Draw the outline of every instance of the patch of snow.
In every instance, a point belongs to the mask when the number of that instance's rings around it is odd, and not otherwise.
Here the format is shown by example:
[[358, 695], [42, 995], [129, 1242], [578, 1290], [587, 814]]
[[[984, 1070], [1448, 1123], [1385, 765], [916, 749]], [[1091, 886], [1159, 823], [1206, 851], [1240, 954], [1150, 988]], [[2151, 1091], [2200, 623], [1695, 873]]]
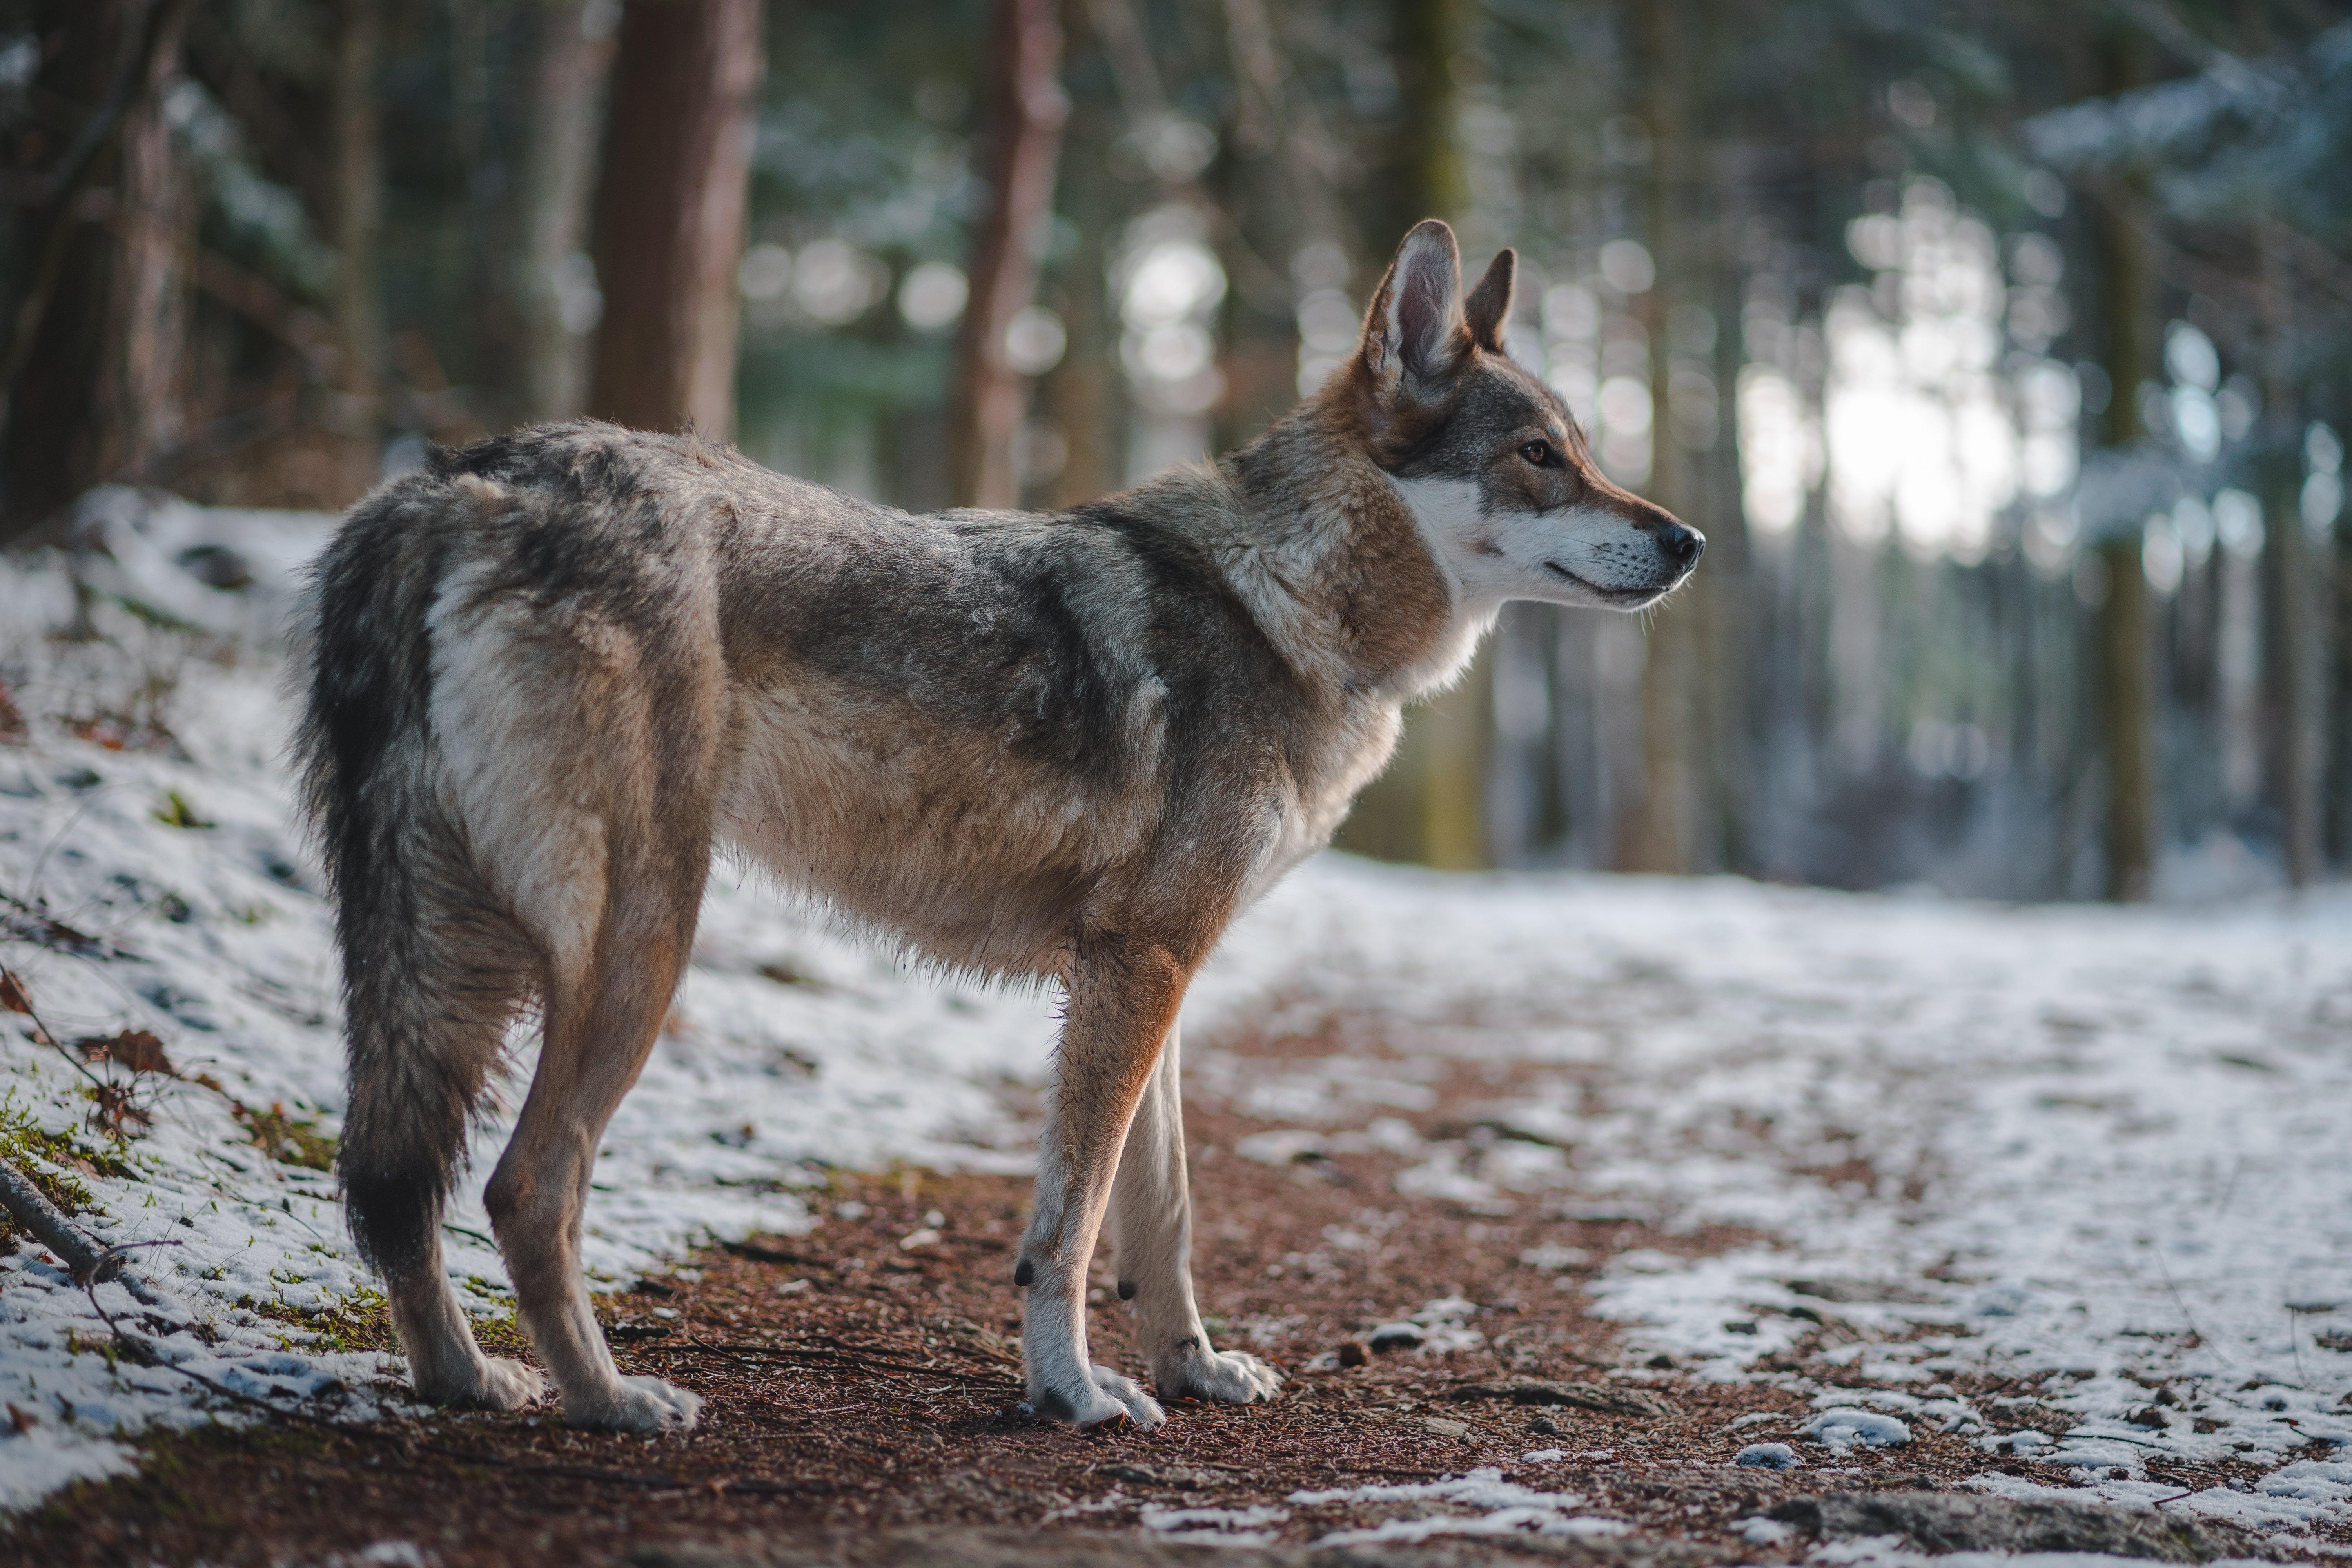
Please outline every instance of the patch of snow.
[[1423, 1163], [1398, 1173], [1391, 1180], [1396, 1190], [1407, 1196], [1456, 1203], [1475, 1213], [1509, 1214], [1515, 1205], [1500, 1196], [1496, 1185], [1463, 1169], [1464, 1152], [1460, 1144], [1436, 1146]]
[[1591, 1255], [1584, 1248], [1551, 1243], [1522, 1250], [1519, 1260], [1523, 1266], [1549, 1270], [1582, 1267], [1591, 1262]]
[[1307, 1129], [1280, 1129], [1248, 1135], [1235, 1142], [1234, 1152], [1244, 1158], [1276, 1166], [1288, 1166], [1303, 1159], [1322, 1155], [1328, 1142], [1324, 1134]]
[[[1417, 1355], [1443, 1355], [1473, 1349], [1485, 1342], [1485, 1334], [1468, 1327], [1468, 1321], [1479, 1311], [1477, 1304], [1457, 1297], [1431, 1300], [1410, 1315], [1410, 1321], [1421, 1330], [1421, 1338], [1413, 1349]], [[1373, 1336], [1376, 1347], [1381, 1331], [1376, 1330]]]
[[1743, 1540], [1759, 1546], [1775, 1546], [1794, 1539], [1800, 1532], [1795, 1526], [1761, 1516], [1751, 1516], [1736, 1521], [1732, 1528]]
[[1376, 1526], [1330, 1531], [1310, 1543], [1315, 1548], [1390, 1542], [1415, 1542], [1439, 1535], [1490, 1535], [1531, 1534], [1591, 1540], [1626, 1533], [1632, 1528], [1622, 1521], [1573, 1513], [1586, 1500], [1575, 1494], [1541, 1491], [1503, 1479], [1499, 1468], [1480, 1468], [1462, 1477], [1424, 1483], [1370, 1484], [1349, 1489], [1297, 1491], [1285, 1500], [1302, 1507], [1343, 1503], [1430, 1503], [1486, 1510], [1478, 1513], [1436, 1513], [1388, 1520]]
[[1267, 1505], [1234, 1509], [1209, 1507], [1178, 1508], [1147, 1502], [1139, 1512], [1141, 1528], [1174, 1542], [1234, 1546], [1256, 1546], [1272, 1544], [1276, 1535], [1259, 1527], [1283, 1522], [1290, 1517], [1288, 1510]]
[[1799, 1434], [1837, 1451], [1854, 1447], [1884, 1447], [1906, 1445], [1913, 1439], [1908, 1426], [1896, 1417], [1848, 1406], [1833, 1406], [1812, 1416], [1800, 1426]]

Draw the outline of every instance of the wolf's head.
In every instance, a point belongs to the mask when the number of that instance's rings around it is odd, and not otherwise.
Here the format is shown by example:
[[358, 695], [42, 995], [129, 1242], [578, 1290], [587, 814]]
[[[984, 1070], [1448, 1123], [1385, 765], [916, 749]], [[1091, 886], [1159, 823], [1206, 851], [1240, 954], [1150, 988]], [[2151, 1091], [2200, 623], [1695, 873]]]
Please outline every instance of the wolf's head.
[[1318, 397], [1360, 433], [1373, 459], [1397, 487], [1438, 565], [1453, 578], [1461, 604], [1480, 608], [1519, 598], [1633, 610], [1654, 602], [1687, 579], [1704, 547], [1704, 537], [1664, 510], [1612, 483], [1600, 471], [1572, 416], [1558, 394], [1505, 353], [1502, 341], [1514, 294], [1516, 254], [1505, 248], [1465, 300], [1455, 237], [1445, 223], [1427, 219], [1408, 233], [1370, 302], [1356, 353]]

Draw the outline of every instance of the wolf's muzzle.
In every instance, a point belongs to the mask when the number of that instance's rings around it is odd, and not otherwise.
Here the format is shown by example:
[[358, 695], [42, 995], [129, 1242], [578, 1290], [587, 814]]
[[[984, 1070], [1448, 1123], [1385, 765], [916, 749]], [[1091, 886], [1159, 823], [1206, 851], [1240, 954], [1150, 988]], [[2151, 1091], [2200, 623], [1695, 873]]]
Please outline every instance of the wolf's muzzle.
[[1659, 529], [1655, 536], [1657, 543], [1680, 571], [1686, 572], [1694, 568], [1705, 549], [1706, 542], [1704, 534], [1679, 522], [1670, 522]]

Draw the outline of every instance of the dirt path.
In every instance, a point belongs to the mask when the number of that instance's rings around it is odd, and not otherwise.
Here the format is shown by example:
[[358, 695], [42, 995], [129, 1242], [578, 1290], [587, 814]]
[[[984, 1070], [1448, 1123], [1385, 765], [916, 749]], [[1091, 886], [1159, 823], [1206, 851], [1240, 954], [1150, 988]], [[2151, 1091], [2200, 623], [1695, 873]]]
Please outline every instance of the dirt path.
[[[451, 1415], [355, 1432], [285, 1421], [154, 1442], [137, 1476], [75, 1488], [0, 1531], [0, 1558], [30, 1563], [1059, 1563], [1198, 1560], [1185, 1543], [1220, 1542], [1219, 1562], [1450, 1563], [1564, 1556], [1671, 1564], [1797, 1560], [1833, 1524], [1801, 1501], [1828, 1493], [1942, 1491], [1998, 1464], [1967, 1439], [1918, 1426], [1906, 1447], [1835, 1451], [1802, 1443], [1803, 1467], [1784, 1471], [1733, 1466], [1744, 1445], [1793, 1439], [1813, 1388], [1852, 1380], [1830, 1352], [1852, 1336], [1825, 1307], [1820, 1330], [1781, 1362], [1789, 1384], [1703, 1383], [1626, 1352], [1579, 1286], [1611, 1257], [1638, 1247], [1695, 1257], [1743, 1239], [1728, 1233], [1665, 1234], [1562, 1191], [1510, 1208], [1397, 1192], [1400, 1160], [1369, 1137], [1280, 1164], [1268, 1123], [1238, 1114], [1235, 1074], [1278, 1073], [1339, 1047], [1318, 1037], [1220, 1042], [1225, 1079], [1203, 1090], [1192, 1117], [1201, 1294], [1220, 1343], [1257, 1351], [1291, 1374], [1278, 1404], [1245, 1409], [1180, 1405], [1162, 1431], [1070, 1434], [1022, 1414], [1010, 1251], [1022, 1222], [1025, 1182], [911, 1172], [837, 1179], [814, 1232], [717, 1249], [608, 1301], [608, 1331], [625, 1369], [669, 1376], [705, 1397], [704, 1425], [688, 1438], [656, 1440], [572, 1433], [549, 1407], [513, 1416]], [[1422, 1137], [1483, 1138], [1474, 1109], [1509, 1087], [1475, 1066], [1453, 1066], [1395, 1110]], [[1097, 1289], [1096, 1354], [1136, 1373], [1118, 1303]], [[2227, 1482], [2232, 1467], [2148, 1467], [2187, 1489]], [[1465, 1399], [1465, 1388], [1532, 1382], [1555, 1385]]]

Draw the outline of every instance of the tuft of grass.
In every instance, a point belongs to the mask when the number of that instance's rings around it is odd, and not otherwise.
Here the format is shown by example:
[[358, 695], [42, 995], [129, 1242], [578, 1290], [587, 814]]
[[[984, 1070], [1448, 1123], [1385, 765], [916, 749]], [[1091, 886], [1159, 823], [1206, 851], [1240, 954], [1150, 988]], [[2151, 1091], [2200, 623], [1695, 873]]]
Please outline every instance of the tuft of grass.
[[337, 1140], [319, 1131], [315, 1121], [292, 1115], [278, 1101], [265, 1110], [233, 1101], [233, 1113], [247, 1131], [253, 1142], [275, 1162], [323, 1172], [332, 1170]]
[[167, 826], [184, 829], [209, 829], [217, 826], [214, 822], [202, 818], [181, 793], [175, 789], [168, 792], [163, 804], [157, 806], [152, 814], [154, 819]]
[[[185, 664], [198, 650], [201, 639], [159, 622], [135, 605], [125, 605], [153, 629], [142, 630], [119, 623], [99, 640], [110, 646], [101, 654], [73, 661], [80, 672], [82, 690], [58, 715], [68, 733], [109, 751], [154, 752], [184, 761], [189, 757], [169, 721]], [[97, 635], [96, 626], [85, 626], [84, 638]]]
[[471, 1318], [471, 1325], [477, 1342], [487, 1354], [520, 1358], [534, 1353], [531, 1342], [521, 1328], [515, 1313], [510, 1311]]
[[70, 1172], [79, 1168], [98, 1172], [89, 1154], [79, 1148], [71, 1135], [47, 1131], [16, 1101], [15, 1089], [0, 1100], [0, 1154], [63, 1212], [71, 1216], [95, 1205], [95, 1198]]
[[313, 1311], [296, 1308], [280, 1300], [255, 1300], [250, 1308], [257, 1315], [300, 1331], [303, 1348], [328, 1352], [389, 1351], [396, 1348], [386, 1299], [377, 1290], [362, 1286], [348, 1296]]

